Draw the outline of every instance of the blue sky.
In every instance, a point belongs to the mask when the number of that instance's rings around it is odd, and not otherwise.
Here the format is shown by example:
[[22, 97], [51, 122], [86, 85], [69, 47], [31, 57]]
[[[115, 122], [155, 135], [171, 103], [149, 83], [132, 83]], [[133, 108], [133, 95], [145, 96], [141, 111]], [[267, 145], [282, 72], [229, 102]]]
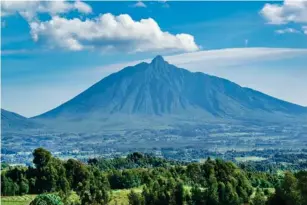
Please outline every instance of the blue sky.
[[6, 2], [2, 4], [1, 34], [2, 107], [29, 117], [42, 113], [68, 100], [107, 75], [120, 69], [127, 65], [132, 65], [144, 60], [146, 61], [161, 53], [170, 62], [193, 71], [200, 71], [229, 79], [241, 85], [253, 88], [288, 101], [307, 106], [306, 82], [307, 72], [307, 1], [288, 2], [150, 2], [77, 2], [20, 2], [14, 3]]

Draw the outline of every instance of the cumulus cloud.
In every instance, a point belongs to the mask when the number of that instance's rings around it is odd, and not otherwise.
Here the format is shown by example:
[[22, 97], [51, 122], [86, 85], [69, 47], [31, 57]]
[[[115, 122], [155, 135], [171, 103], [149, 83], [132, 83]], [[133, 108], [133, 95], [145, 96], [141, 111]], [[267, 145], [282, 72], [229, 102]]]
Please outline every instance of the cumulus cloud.
[[79, 1], [71, 2], [61, 0], [57, 1], [19, 1], [3, 0], [1, 3], [1, 9], [2, 17], [13, 15], [18, 13], [19, 14], [28, 21], [32, 21], [36, 18], [39, 13], [48, 13], [51, 15], [55, 15], [60, 14], [67, 13], [71, 11], [77, 11], [81, 13], [90, 13], [92, 12], [92, 8], [87, 4], [78, 0]]
[[[78, 0], [73, 2], [65, 1], [4, 1], [1, 5], [3, 16], [19, 14], [28, 21], [30, 29], [30, 33], [34, 41], [40, 41], [47, 44], [52, 48], [60, 48], [75, 51], [86, 50], [84, 49], [92, 50], [96, 49], [103, 52], [110, 51], [136, 52], [157, 51], [185, 51], [189, 52], [201, 49], [195, 42], [193, 36], [185, 33], [176, 34], [172, 34], [166, 31], [162, 31], [157, 22], [151, 18], [136, 21], [126, 14], [115, 16], [109, 13], [100, 15], [83, 20], [78, 17], [68, 18], [62, 14], [67, 14], [72, 11], [77, 11], [81, 13], [87, 14], [92, 12], [92, 8], [87, 4]], [[50, 16], [49, 20], [40, 19], [40, 13], [46, 13]], [[147, 7], [144, 3], [140, 1], [134, 6], [143, 7]]]
[[145, 3], [141, 1], [139, 1], [133, 5], [133, 7], [137, 7], [146, 8], [147, 7]]
[[119, 51], [133, 52], [156, 51], [164, 50], [179, 51], [195, 51], [199, 49], [192, 35], [182, 33], [174, 35], [167, 32], [162, 31], [157, 22], [153, 18], [143, 19], [137, 21], [133, 20], [129, 15], [125, 14], [117, 16], [108, 13], [92, 19], [81, 20], [78, 18], [68, 19], [58, 16], [53, 16], [51, 20], [43, 22], [31, 22], [30, 25], [32, 37], [36, 41], [43, 39], [49, 42], [49, 45], [55, 46], [70, 50], [97, 49], [104, 51]]
[[284, 28], [286, 29], [281, 29], [274, 31], [278, 34], [282, 34], [291, 33], [301, 33], [301, 32], [295, 29], [291, 28]]
[[[296, 23], [302, 25], [302, 28], [305, 34], [307, 34], [306, 30], [307, 18], [307, 1], [305, 0], [285, 0], [282, 4], [274, 3], [276, 4], [267, 3], [260, 12], [261, 15], [266, 19], [269, 24], [277, 25], [281, 25], [291, 23]], [[294, 29], [292, 29], [288, 28], [288, 29], [277, 30], [276, 33], [280, 34], [289, 33], [300, 33], [300, 32]]]
[[266, 3], [264, 7], [260, 12], [263, 17], [268, 20], [268, 23], [273, 24], [285, 24], [290, 22], [299, 23], [307, 23], [307, 1], [303, 0], [286, 0], [281, 4], [274, 4]]
[[29, 20], [33, 19], [36, 15], [36, 13], [40, 6], [40, 2], [36, 1], [9, 1], [5, 0], [1, 2], [1, 16], [4, 17], [16, 14], [18, 13], [27, 20]]

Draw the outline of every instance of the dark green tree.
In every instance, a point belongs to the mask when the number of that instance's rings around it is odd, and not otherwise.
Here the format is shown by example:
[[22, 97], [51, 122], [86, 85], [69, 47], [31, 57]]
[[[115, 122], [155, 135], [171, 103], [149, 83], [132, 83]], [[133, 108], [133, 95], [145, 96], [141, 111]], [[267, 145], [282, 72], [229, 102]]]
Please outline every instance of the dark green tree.
[[50, 160], [52, 156], [50, 152], [42, 148], [39, 148], [35, 149], [33, 153], [33, 158], [34, 156], [33, 163], [37, 166], [35, 167], [40, 168], [46, 166]]
[[130, 205], [144, 205], [145, 201], [144, 203], [144, 199], [142, 195], [138, 193], [134, 192], [136, 191], [130, 190], [132, 191], [128, 194], [129, 204]]
[[266, 205], [267, 201], [266, 197], [265, 196], [262, 191], [259, 190], [261, 189], [257, 189], [257, 190], [253, 199], [252, 200], [251, 205]]

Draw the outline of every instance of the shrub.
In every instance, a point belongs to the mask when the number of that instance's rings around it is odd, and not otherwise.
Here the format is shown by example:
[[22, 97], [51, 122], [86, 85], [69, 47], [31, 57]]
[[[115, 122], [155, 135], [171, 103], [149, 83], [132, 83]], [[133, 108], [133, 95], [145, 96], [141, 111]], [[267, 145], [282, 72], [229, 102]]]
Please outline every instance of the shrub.
[[38, 195], [30, 204], [31, 205], [63, 205], [63, 203], [61, 199], [58, 195], [52, 194], [40, 194], [42, 195]]

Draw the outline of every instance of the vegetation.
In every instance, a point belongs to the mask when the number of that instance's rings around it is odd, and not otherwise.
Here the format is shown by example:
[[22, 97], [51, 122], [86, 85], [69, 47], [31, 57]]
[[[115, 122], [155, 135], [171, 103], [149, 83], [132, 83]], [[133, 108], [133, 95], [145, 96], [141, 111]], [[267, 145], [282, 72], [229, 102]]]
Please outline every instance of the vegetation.
[[31, 201], [33, 201], [36, 196], [34, 195], [24, 195], [22, 196], [1, 196], [1, 204], [4, 205], [29, 205]]
[[38, 195], [30, 204], [31, 205], [63, 205], [63, 202], [62, 202], [60, 197], [54, 194], [40, 194], [42, 195]]
[[241, 164], [239, 167], [233, 163], [218, 159], [214, 160], [209, 158], [203, 163], [186, 163], [158, 158], [148, 154], [134, 153], [130, 154], [125, 158], [104, 159], [100, 158], [91, 159], [86, 163], [71, 159], [62, 161], [52, 156], [50, 152], [40, 147], [33, 152], [33, 159], [34, 167], [4, 167], [1, 173], [1, 196], [7, 196], [24, 195], [29, 196], [29, 194], [38, 196], [31, 203], [31, 205], [49, 204], [60, 205], [120, 204], [143, 205], [234, 205], [248, 204], [253, 205], [307, 205], [307, 171], [279, 173], [272, 172], [260, 172], [249, 164]]

